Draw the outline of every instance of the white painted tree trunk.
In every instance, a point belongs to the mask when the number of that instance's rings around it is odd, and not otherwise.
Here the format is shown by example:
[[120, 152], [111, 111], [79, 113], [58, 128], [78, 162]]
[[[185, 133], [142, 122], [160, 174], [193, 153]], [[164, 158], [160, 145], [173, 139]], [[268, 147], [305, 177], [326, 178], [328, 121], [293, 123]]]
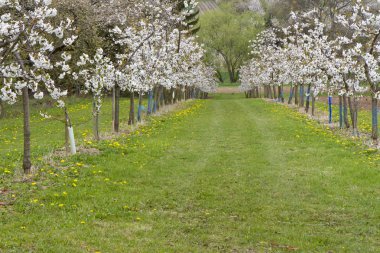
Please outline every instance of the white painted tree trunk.
[[74, 132], [73, 127], [68, 127], [69, 138], [70, 142], [70, 150], [72, 155], [75, 155], [77, 151], [76, 150], [76, 146]]

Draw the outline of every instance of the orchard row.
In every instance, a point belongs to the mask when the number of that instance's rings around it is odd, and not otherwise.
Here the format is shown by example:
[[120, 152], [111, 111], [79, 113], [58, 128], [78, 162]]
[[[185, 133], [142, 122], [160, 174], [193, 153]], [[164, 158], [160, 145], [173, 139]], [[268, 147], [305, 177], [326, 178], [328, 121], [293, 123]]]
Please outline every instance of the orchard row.
[[[295, 103], [303, 106], [306, 102], [306, 112], [309, 112], [311, 102], [311, 113], [314, 114], [316, 98], [322, 94], [328, 94], [330, 103], [330, 120], [331, 118], [331, 99], [334, 93], [339, 96], [340, 128], [352, 128], [354, 136], [358, 136], [358, 102], [361, 97], [370, 95], [372, 103], [372, 139], [374, 144], [378, 145], [378, 101], [380, 97], [380, 12], [370, 7], [358, 0], [344, 8], [332, 23], [325, 23], [320, 20], [318, 11], [316, 10], [305, 13], [291, 13], [290, 24], [287, 28], [271, 28], [262, 32], [252, 44], [252, 60], [241, 68], [241, 88], [249, 98], [259, 96], [259, 88], [263, 87], [265, 96], [270, 97], [275, 95], [284, 103], [284, 86], [290, 86], [290, 96], [288, 101], [290, 104], [295, 97]], [[332, 33], [328, 31], [342, 31], [339, 33]]]
[[[105, 36], [117, 53], [111, 55], [107, 54], [107, 50], [100, 48], [95, 49], [92, 55], [84, 53], [74, 56], [70, 54], [72, 48], [81, 32], [69, 18], [60, 19], [56, 9], [51, 6], [51, 0], [34, 0], [28, 4], [14, 0], [0, 0], [0, 6], [2, 13], [0, 20], [0, 67], [1, 83], [0, 100], [12, 104], [22, 101], [24, 114], [24, 149], [23, 168], [25, 173], [31, 172], [30, 128], [30, 98], [39, 99], [49, 96], [62, 111], [65, 118], [68, 136], [71, 141], [71, 150], [75, 154], [75, 142], [68, 108], [64, 101], [68, 93], [59, 83], [66, 82], [81, 82], [81, 92], [91, 94], [93, 101], [94, 138], [99, 141], [99, 116], [104, 95], [112, 92], [114, 96], [114, 130], [119, 131], [119, 98], [121, 90], [130, 93], [131, 104], [129, 124], [135, 124], [134, 95], [139, 94], [138, 120], [141, 119], [142, 95], [148, 94], [148, 114], [154, 113], [164, 103], [172, 103], [187, 98], [202, 98], [216, 89], [216, 82], [213, 68], [203, 64], [204, 50], [187, 31], [185, 21], [187, 17], [193, 14], [196, 5], [194, 1], [186, 2], [184, 10], [180, 12], [174, 12], [175, 7], [170, 1], [144, 0], [129, 6], [127, 13], [137, 13], [130, 20], [118, 23], [109, 28]], [[49, 114], [41, 113], [46, 118]]]

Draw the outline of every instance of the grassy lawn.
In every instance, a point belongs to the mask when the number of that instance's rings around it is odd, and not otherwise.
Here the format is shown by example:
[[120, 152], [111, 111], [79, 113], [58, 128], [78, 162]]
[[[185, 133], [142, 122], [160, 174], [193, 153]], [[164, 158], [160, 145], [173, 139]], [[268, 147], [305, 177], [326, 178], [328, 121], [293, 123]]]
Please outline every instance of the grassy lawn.
[[[358, 128], [360, 133], [372, 134], [371, 133], [372, 130], [371, 125], [372, 116], [370, 110], [363, 109], [359, 109], [358, 112]], [[322, 102], [317, 100], [316, 103], [316, 110], [322, 112], [326, 115], [328, 115], [328, 109], [329, 111], [327, 100], [326, 102]], [[332, 115], [334, 124], [335, 123], [339, 123], [339, 106], [335, 105], [333, 105]], [[285, 99], [285, 104], [287, 104], [289, 97], [289, 93], [286, 92], [284, 95]], [[333, 98], [334, 101], [338, 101], [339, 99], [338, 95], [334, 95]], [[325, 98], [329, 95], [325, 94], [321, 94], [320, 96]], [[348, 115], [350, 124], [351, 124], [351, 122], [350, 115]], [[380, 121], [380, 113], [378, 116], [378, 120]], [[293, 97], [292, 103], [294, 103], [294, 99]], [[306, 97], [305, 99], [305, 106], [306, 104]], [[359, 98], [361, 99], [365, 99], [364, 96], [363, 98]], [[366, 95], [368, 97], [369, 97], [367, 93]], [[348, 110], [348, 114], [349, 114], [349, 108]]]
[[[32, 134], [31, 139], [33, 160], [38, 162], [45, 155], [55, 149], [64, 147], [65, 139], [65, 127], [63, 121], [64, 117], [63, 110], [55, 107], [50, 107], [43, 103], [33, 100], [31, 107], [31, 132]], [[0, 154], [0, 174], [5, 170], [14, 171], [19, 170], [23, 149], [23, 118], [21, 104], [16, 104], [14, 108], [6, 107], [7, 117], [4, 119], [0, 119]], [[91, 139], [93, 135], [92, 106], [90, 98], [71, 97], [67, 102], [69, 112], [74, 128], [76, 140], [79, 145], [83, 145], [85, 141]], [[112, 130], [112, 107], [110, 98], [105, 98], [104, 102], [101, 109], [100, 120], [100, 133], [101, 135]], [[120, 102], [120, 119], [123, 124], [121, 128], [128, 128], [125, 123], [127, 121], [129, 106], [129, 98], [122, 98]], [[47, 113], [52, 119], [45, 119], [39, 114], [40, 112]]]
[[[212, 100], [187, 102], [182, 109], [165, 116], [156, 117], [139, 130], [112, 140], [85, 144], [102, 152], [97, 155], [78, 155], [68, 159], [54, 159], [40, 164], [41, 171], [32, 179], [22, 183], [0, 170], [1, 187], [0, 201], [12, 201], [14, 205], [0, 206], [0, 252], [292, 252], [379, 252], [380, 225], [380, 155], [373, 152], [361, 152], [363, 147], [349, 140], [341, 139], [290, 109], [260, 100], [244, 99], [242, 95], [215, 95]], [[43, 140], [38, 148], [38, 156], [62, 143], [63, 140]], [[1, 152], [9, 152], [13, 158], [12, 149], [21, 149], [13, 144], [22, 142], [16, 134], [17, 140], [4, 144]], [[41, 129], [35, 128], [36, 136], [49, 130], [53, 132], [59, 125], [44, 130], [42, 122]], [[103, 131], [110, 126], [109, 118], [103, 122]], [[90, 124], [79, 130], [79, 135], [89, 130]], [[74, 117], [88, 113], [86, 108]], [[15, 124], [5, 121], [9, 129]], [[17, 157], [8, 160], [17, 164]]]

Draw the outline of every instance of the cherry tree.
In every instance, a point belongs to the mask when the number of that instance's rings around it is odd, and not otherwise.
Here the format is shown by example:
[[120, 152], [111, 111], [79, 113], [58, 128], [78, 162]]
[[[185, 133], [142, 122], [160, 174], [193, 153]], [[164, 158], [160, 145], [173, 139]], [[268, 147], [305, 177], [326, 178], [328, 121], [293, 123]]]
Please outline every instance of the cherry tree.
[[75, 78], [81, 78], [84, 83], [84, 93], [91, 93], [93, 98], [93, 117], [94, 123], [93, 127], [95, 140], [99, 140], [99, 116], [101, 109], [104, 93], [107, 91], [111, 91], [115, 83], [116, 76], [114, 67], [109, 58], [105, 57], [103, 49], [99, 48], [101, 49], [97, 49], [95, 55], [92, 57], [86, 54], [84, 54], [80, 57], [80, 61], [76, 64], [83, 68], [78, 74], [74, 73]]
[[130, 112], [128, 124], [133, 125], [135, 122], [134, 97], [135, 92], [144, 87], [141, 87], [143, 83], [142, 79], [145, 75], [144, 65], [144, 52], [148, 49], [144, 46], [150, 42], [152, 38], [156, 35], [157, 21], [153, 24], [147, 23], [141, 20], [135, 27], [128, 27], [122, 30], [117, 26], [111, 30], [114, 39], [114, 43], [122, 47], [124, 51], [116, 56], [118, 60], [118, 70], [119, 76], [123, 76], [123, 78], [118, 78], [117, 84], [123, 92], [126, 90], [130, 91]]
[[139, 109], [138, 118], [141, 119], [141, 112], [142, 94], [148, 93], [149, 97], [148, 108], [148, 113], [158, 110], [163, 103], [171, 103], [179, 94], [187, 93], [184, 97], [188, 98], [194, 85], [189, 83], [193, 76], [189, 77], [190, 70], [201, 63], [204, 53], [199, 46], [191, 36], [186, 36], [186, 32], [177, 28], [185, 19], [187, 13], [182, 13], [174, 15], [171, 8], [164, 5], [157, 9], [157, 15], [160, 19], [153, 18], [137, 22], [133, 27], [129, 26], [123, 29], [116, 26], [111, 32], [113, 35], [114, 43], [122, 47], [123, 51], [117, 55], [118, 60], [118, 71], [126, 77], [120, 84], [120, 89], [131, 91], [130, 113], [129, 124], [134, 124], [134, 93], [139, 92]]
[[372, 134], [371, 134], [374, 144], [378, 145], [378, 101], [380, 98], [380, 91], [379, 87], [380, 81], [380, 70], [379, 66], [380, 62], [380, 15], [380, 11], [371, 10], [369, 6], [366, 6], [359, 0], [351, 7], [351, 11], [346, 15], [339, 15], [337, 18], [337, 22], [348, 29], [352, 35], [343, 38], [342, 40], [345, 44], [350, 46], [350, 51], [351, 57], [359, 63], [363, 65], [366, 82], [369, 84], [372, 95]]
[[[354, 136], [358, 136], [357, 119], [357, 109], [358, 97], [368, 90], [362, 84], [366, 81], [371, 84], [374, 95], [376, 98], [376, 88], [373, 80], [377, 80], [378, 74], [377, 64], [371, 63], [371, 57], [364, 48], [362, 42], [363, 23], [359, 26], [355, 25], [358, 21], [358, 16], [369, 16], [366, 8], [358, 4], [353, 7], [354, 15], [349, 17], [339, 16], [337, 22], [349, 29], [353, 28], [351, 38], [335, 36], [333, 40], [327, 36], [326, 25], [319, 21], [317, 13], [313, 11], [305, 13], [291, 13], [292, 25], [282, 30], [269, 29], [260, 34], [253, 43], [252, 48], [253, 59], [242, 68], [242, 89], [248, 91], [250, 87], [259, 86], [281, 85], [285, 83], [292, 83], [296, 85], [290, 91], [289, 104], [294, 95], [296, 99], [295, 103], [303, 107], [303, 89], [300, 89], [301, 100], [298, 104], [298, 91], [297, 86], [307, 85], [306, 98], [306, 113], [309, 109], [310, 99], [312, 96], [312, 115], [314, 115], [315, 103], [318, 94], [325, 92], [329, 94], [329, 119], [332, 123], [332, 93], [337, 92], [339, 96], [339, 103], [340, 127], [343, 128], [343, 122], [349, 129], [348, 112], [349, 107]], [[373, 40], [369, 40], [375, 44], [370, 44], [373, 51], [369, 50], [373, 55], [377, 45]], [[272, 97], [270, 90], [264, 88], [266, 97]], [[285, 39], [276, 40], [277, 33]], [[377, 117], [372, 121], [377, 122]], [[372, 15], [370, 20], [375, 19]], [[354, 31], [358, 29], [362, 32]]]
[[[56, 86], [51, 74], [54, 71], [61, 71], [60, 77], [63, 78], [66, 72], [71, 71], [67, 63], [70, 57], [67, 53], [63, 53], [61, 59], [52, 56], [59, 52], [62, 48], [70, 46], [75, 40], [77, 36], [68, 36], [65, 34], [73, 32], [72, 21], [68, 19], [60, 22], [56, 20], [57, 10], [50, 7], [52, 0], [36, 0], [28, 4], [14, 0], [7, 0], [5, 1], [0, 1], [0, 8], [6, 11], [1, 15], [0, 22], [0, 71], [3, 82], [0, 99], [11, 104], [16, 102], [18, 96], [22, 96], [24, 116], [24, 147], [23, 168], [25, 173], [30, 173], [32, 165], [31, 161], [30, 138], [31, 134], [30, 127], [30, 118], [29, 95], [31, 92], [35, 99], [42, 99], [47, 92], [56, 102], [58, 106], [63, 107], [64, 103], [60, 98], [66, 95], [66, 91], [62, 91]], [[60, 25], [55, 26], [56, 22]]]

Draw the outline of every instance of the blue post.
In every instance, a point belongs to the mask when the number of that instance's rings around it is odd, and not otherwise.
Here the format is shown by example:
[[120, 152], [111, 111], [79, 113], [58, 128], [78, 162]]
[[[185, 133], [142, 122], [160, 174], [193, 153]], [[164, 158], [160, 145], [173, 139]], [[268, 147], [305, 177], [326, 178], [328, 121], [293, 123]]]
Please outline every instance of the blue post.
[[139, 104], [138, 109], [138, 113], [137, 118], [140, 123], [141, 121], [141, 115], [142, 109], [142, 105]]
[[148, 92], [148, 105], [147, 114], [151, 114], [152, 112], [152, 104], [153, 96], [153, 92], [154, 91], [150, 90]]
[[300, 88], [300, 102], [303, 107], [304, 105], [304, 85], [301, 85]]
[[328, 98], [329, 112], [329, 122], [331, 125], [332, 121], [332, 97], [330, 94]]
[[378, 113], [377, 100], [376, 103], [372, 102], [372, 125], [374, 130], [372, 132], [373, 138], [376, 134], [376, 138], [378, 134], [377, 135], [378, 129]]

